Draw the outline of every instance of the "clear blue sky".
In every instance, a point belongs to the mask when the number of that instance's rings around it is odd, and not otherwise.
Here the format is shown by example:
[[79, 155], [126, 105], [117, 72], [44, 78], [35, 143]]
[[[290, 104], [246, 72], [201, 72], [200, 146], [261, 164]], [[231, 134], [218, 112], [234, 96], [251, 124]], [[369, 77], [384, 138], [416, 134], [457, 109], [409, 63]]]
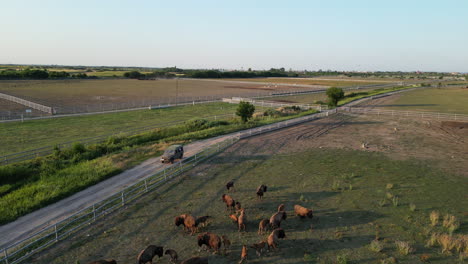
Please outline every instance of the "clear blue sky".
[[267, 69], [273, 67], [315, 70], [321, 69], [352, 70], [455, 71], [468, 72], [468, 0], [394, 0], [390, 1], [370, 0], [249, 1], [237, 0], [149, 1], [87, 0], [78, 1], [64, 0], [27, 0], [20, 1], [0, 0], [0, 63], [34, 64], [141, 66], [195, 68], [242, 68]]

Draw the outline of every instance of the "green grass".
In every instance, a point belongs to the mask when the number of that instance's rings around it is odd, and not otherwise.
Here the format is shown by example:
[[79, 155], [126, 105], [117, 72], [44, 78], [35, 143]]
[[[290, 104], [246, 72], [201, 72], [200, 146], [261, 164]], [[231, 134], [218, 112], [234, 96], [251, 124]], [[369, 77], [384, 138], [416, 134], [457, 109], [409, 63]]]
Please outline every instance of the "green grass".
[[411, 88], [417, 87], [417, 85], [412, 85], [414, 86], [395, 87], [386, 89], [377, 89], [369, 91], [357, 91], [353, 94], [354, 93], [351, 93], [344, 96], [346, 97], [338, 102], [338, 106], [344, 105], [350, 102], [367, 97], [386, 93], [394, 91], [403, 90]]
[[[314, 109], [292, 115], [273, 118], [265, 117], [252, 120], [247, 123], [242, 123], [237, 119], [232, 118], [222, 121], [207, 122], [201, 126], [195, 127], [186, 124], [191, 124], [195, 122], [188, 122], [184, 125], [173, 126], [129, 137], [111, 137], [106, 142], [86, 147], [80, 144], [75, 144], [69, 149], [57, 150], [51, 155], [36, 159], [6, 166], [0, 166], [0, 224], [10, 222], [21, 216], [59, 200], [118, 173], [122, 169], [127, 169], [133, 165], [160, 153], [154, 151], [161, 145], [151, 146], [152, 151], [148, 152], [146, 147], [156, 143], [185, 142], [212, 137], [244, 129], [268, 124], [313, 113]], [[119, 153], [124, 155], [125, 159], [119, 158]], [[104, 166], [106, 169], [95, 168]], [[110, 164], [108, 157], [112, 157]]]
[[166, 123], [176, 121], [183, 121], [198, 117], [226, 114], [233, 113], [238, 105], [223, 103], [211, 103], [209, 104], [200, 104], [193, 106], [188, 106], [176, 107], [154, 110], [147, 110], [91, 115], [87, 116], [69, 117], [27, 121], [22, 123], [18, 122], [0, 123], [0, 138], [2, 138], [2, 143], [0, 146], [0, 155], [4, 155], [41, 147], [46, 146], [53, 146], [60, 143], [75, 141], [79, 139], [104, 135], [135, 128]]
[[[64, 263], [71, 259], [86, 263], [91, 260], [103, 258], [114, 258], [120, 263], [131, 263], [141, 249], [149, 244], [153, 244], [175, 249], [182, 260], [194, 255], [210, 256], [210, 263], [233, 263], [238, 262], [242, 245], [255, 243], [267, 237], [257, 235], [258, 221], [272, 216], [279, 204], [284, 203], [289, 214], [282, 226], [286, 230], [287, 239], [280, 241], [281, 251], [268, 253], [258, 259], [253, 250], [249, 251], [249, 263], [335, 263], [334, 261], [347, 259], [348, 263], [378, 263], [393, 256], [401, 263], [419, 263], [418, 254], [426, 253], [431, 255], [431, 263], [456, 263], [457, 255], [441, 254], [439, 248], [428, 248], [424, 246], [431, 230], [429, 214], [433, 209], [460, 215], [468, 206], [466, 199], [459, 199], [466, 193], [466, 180], [461, 177], [450, 177], [443, 171], [433, 168], [430, 163], [420, 160], [396, 161], [377, 153], [360, 151], [329, 149], [312, 149], [304, 151], [275, 154], [283, 145], [266, 144], [262, 141], [252, 145], [242, 142], [225, 153], [208, 162], [210, 167], [203, 166], [182, 176], [180, 181], [166, 185], [162, 189], [143, 198], [123, 211], [107, 217], [90, 228], [55, 246], [47, 252], [33, 258], [34, 263]], [[212, 255], [205, 252], [199, 253], [195, 236], [189, 236], [173, 226], [173, 217], [185, 213], [214, 216], [212, 221], [205, 230], [221, 235], [227, 235], [233, 244], [229, 256]], [[228, 217], [220, 197], [225, 191], [224, 183], [232, 179], [236, 179], [236, 191], [231, 195], [241, 202], [246, 211], [248, 221], [246, 233], [239, 233]], [[314, 209], [314, 219], [299, 219], [291, 214], [294, 203]], [[391, 192], [399, 197], [401, 206], [379, 205], [379, 201], [385, 197], [387, 183], [393, 183]], [[399, 254], [394, 244], [397, 240], [408, 241], [417, 252], [406, 255]], [[269, 187], [263, 201], [258, 201], [255, 196], [255, 188], [264, 182]], [[381, 252], [370, 250], [369, 245], [377, 236], [382, 244]], [[334, 181], [342, 182], [344, 187], [353, 184], [353, 189], [331, 190]], [[413, 212], [407, 210], [409, 202], [418, 205], [418, 210]], [[462, 225], [460, 232], [466, 232], [466, 225]]]
[[439, 89], [435, 88], [433, 89], [428, 89], [412, 91], [404, 93], [399, 96], [394, 100], [386, 104], [380, 105], [385, 108], [395, 110], [408, 110], [421, 111], [442, 112], [449, 113], [468, 114], [468, 89], [464, 88], [443, 88]]

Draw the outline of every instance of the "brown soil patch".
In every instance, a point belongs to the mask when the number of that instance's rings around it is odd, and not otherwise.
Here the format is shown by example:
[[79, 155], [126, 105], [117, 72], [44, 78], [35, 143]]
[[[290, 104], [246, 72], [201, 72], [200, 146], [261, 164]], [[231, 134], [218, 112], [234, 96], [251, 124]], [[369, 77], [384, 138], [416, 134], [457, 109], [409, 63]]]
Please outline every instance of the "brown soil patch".
[[450, 172], [468, 176], [468, 135], [468, 130], [454, 130], [444, 128], [440, 121], [418, 121], [388, 117], [368, 116], [361, 115], [357, 116], [339, 114], [329, 117], [245, 140], [245, 144], [239, 144], [239, 151], [255, 152], [257, 156], [274, 153], [283, 153], [300, 152], [306, 149], [319, 148], [350, 149], [383, 153], [391, 158], [401, 160], [414, 159], [430, 160], [433, 165]]
[[442, 127], [452, 128], [456, 128], [461, 129], [466, 128], [464, 129], [468, 128], [468, 122], [449, 121], [448, 121], [442, 121], [441, 124]]

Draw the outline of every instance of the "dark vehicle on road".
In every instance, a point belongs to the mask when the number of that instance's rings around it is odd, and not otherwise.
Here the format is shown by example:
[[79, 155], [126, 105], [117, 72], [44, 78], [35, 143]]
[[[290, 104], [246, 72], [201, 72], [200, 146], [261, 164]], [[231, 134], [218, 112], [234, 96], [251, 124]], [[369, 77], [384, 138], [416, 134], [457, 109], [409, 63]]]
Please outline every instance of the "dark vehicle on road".
[[165, 151], [161, 158], [161, 162], [164, 163], [169, 163], [173, 164], [176, 159], [182, 159], [183, 157], [184, 150], [182, 145], [170, 145]]

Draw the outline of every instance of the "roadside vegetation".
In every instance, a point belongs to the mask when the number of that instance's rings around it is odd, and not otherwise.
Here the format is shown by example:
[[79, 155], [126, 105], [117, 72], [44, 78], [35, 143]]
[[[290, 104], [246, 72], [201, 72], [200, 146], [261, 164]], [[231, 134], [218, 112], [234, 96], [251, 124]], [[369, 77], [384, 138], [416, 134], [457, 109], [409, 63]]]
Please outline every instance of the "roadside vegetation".
[[112, 136], [106, 142], [86, 146], [80, 143], [76, 143], [70, 148], [64, 149], [56, 148], [52, 155], [37, 158], [33, 160], [0, 167], [0, 224], [4, 224], [30, 212], [59, 200], [98, 182], [110, 177], [146, 159], [160, 154], [159, 150], [171, 143], [186, 143], [194, 140], [203, 139], [280, 121], [315, 113], [315, 110], [303, 111], [297, 108], [292, 109], [284, 108], [275, 111], [274, 115], [269, 111], [262, 112], [247, 122], [242, 122], [237, 118], [220, 119], [215, 121], [200, 119], [189, 120], [182, 124], [153, 130], [149, 132], [131, 136]]

